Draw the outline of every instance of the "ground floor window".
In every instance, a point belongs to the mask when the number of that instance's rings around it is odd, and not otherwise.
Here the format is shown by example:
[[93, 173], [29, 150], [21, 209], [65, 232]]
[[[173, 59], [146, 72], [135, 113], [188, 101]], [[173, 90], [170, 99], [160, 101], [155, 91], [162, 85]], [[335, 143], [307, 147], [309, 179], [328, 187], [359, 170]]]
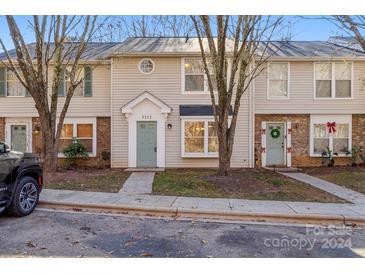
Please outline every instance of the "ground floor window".
[[60, 138], [59, 152], [60, 156], [63, 156], [63, 150], [71, 143], [73, 138], [77, 138], [87, 149], [89, 156], [95, 156], [96, 152], [96, 118], [77, 118], [73, 119], [65, 119], [62, 130]]
[[311, 146], [311, 156], [321, 156], [331, 151], [334, 156], [349, 156], [351, 152], [351, 133], [352, 121], [351, 115], [312, 115], [311, 118], [310, 140]]
[[215, 128], [214, 127], [214, 119], [182, 119], [182, 156], [188, 157], [190, 156], [203, 157], [218, 156], [218, 140]]

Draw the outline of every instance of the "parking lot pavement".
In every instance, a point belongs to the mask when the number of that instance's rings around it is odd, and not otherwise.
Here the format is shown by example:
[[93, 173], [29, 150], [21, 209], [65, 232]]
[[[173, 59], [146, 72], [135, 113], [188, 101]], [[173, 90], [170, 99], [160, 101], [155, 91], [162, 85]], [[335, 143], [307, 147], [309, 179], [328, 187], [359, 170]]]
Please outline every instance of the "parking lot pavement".
[[206, 222], [193, 220], [152, 219], [154, 218], [67, 212], [37, 210], [32, 215], [22, 218], [14, 218], [6, 216], [0, 216], [0, 257], [7, 257], [22, 256], [60, 257], [361, 257], [365, 256], [365, 230], [348, 227], [331, 228], [296, 226], [285, 226], [258, 224]]

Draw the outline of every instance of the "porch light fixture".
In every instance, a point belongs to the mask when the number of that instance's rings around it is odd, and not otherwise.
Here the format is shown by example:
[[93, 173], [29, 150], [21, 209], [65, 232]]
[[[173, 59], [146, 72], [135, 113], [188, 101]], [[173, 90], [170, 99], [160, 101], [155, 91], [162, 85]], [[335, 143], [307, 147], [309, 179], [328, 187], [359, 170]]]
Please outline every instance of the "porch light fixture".
[[171, 129], [172, 128], [172, 124], [170, 122], [167, 126], [168, 129]]

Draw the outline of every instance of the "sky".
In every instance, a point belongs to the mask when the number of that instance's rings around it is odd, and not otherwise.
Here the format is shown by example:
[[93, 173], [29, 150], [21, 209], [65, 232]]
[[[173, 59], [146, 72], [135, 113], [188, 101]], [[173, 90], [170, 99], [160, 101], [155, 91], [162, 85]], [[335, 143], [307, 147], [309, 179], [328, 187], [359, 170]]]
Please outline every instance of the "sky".
[[[284, 23], [290, 26], [290, 34], [291, 40], [295, 40], [316, 41], [320, 40], [325, 41], [331, 36], [336, 35], [346, 35], [332, 23], [325, 19], [319, 17], [293, 16], [284, 16]], [[27, 20], [32, 19], [27, 16], [15, 16], [16, 20], [19, 26], [23, 33], [27, 43], [34, 42], [34, 35], [27, 26]], [[9, 33], [5, 17], [0, 15], [0, 37], [3, 41], [7, 49], [11, 49], [13, 46]], [[103, 18], [99, 16], [99, 20], [102, 20]]]

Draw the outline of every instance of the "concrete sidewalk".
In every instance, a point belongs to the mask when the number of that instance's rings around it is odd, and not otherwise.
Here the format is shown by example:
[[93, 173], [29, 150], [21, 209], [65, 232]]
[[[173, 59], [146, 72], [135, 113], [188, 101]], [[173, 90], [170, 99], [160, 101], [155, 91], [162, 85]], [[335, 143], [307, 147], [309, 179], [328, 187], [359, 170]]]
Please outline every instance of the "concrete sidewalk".
[[278, 172], [281, 174], [296, 180], [310, 185], [316, 188], [318, 188], [336, 196], [354, 204], [361, 204], [365, 205], [365, 195], [355, 191], [349, 189], [321, 179], [302, 173], [297, 173], [289, 172], [291, 173], [283, 172]]
[[267, 201], [214, 198], [203, 198], [149, 195], [133, 195], [125, 193], [107, 193], [87, 192], [64, 190], [54, 190], [44, 189], [40, 198], [40, 207], [103, 212], [126, 213], [132, 213], [157, 216], [186, 217], [194, 217], [210, 219], [239, 220], [269, 222], [332, 224], [352, 224], [365, 225], [365, 204], [359, 204], [311, 203], [305, 202]]
[[123, 185], [122, 189], [118, 192], [121, 194], [148, 194], [152, 193], [152, 189], [155, 173], [156, 172], [133, 172], [128, 178]]

